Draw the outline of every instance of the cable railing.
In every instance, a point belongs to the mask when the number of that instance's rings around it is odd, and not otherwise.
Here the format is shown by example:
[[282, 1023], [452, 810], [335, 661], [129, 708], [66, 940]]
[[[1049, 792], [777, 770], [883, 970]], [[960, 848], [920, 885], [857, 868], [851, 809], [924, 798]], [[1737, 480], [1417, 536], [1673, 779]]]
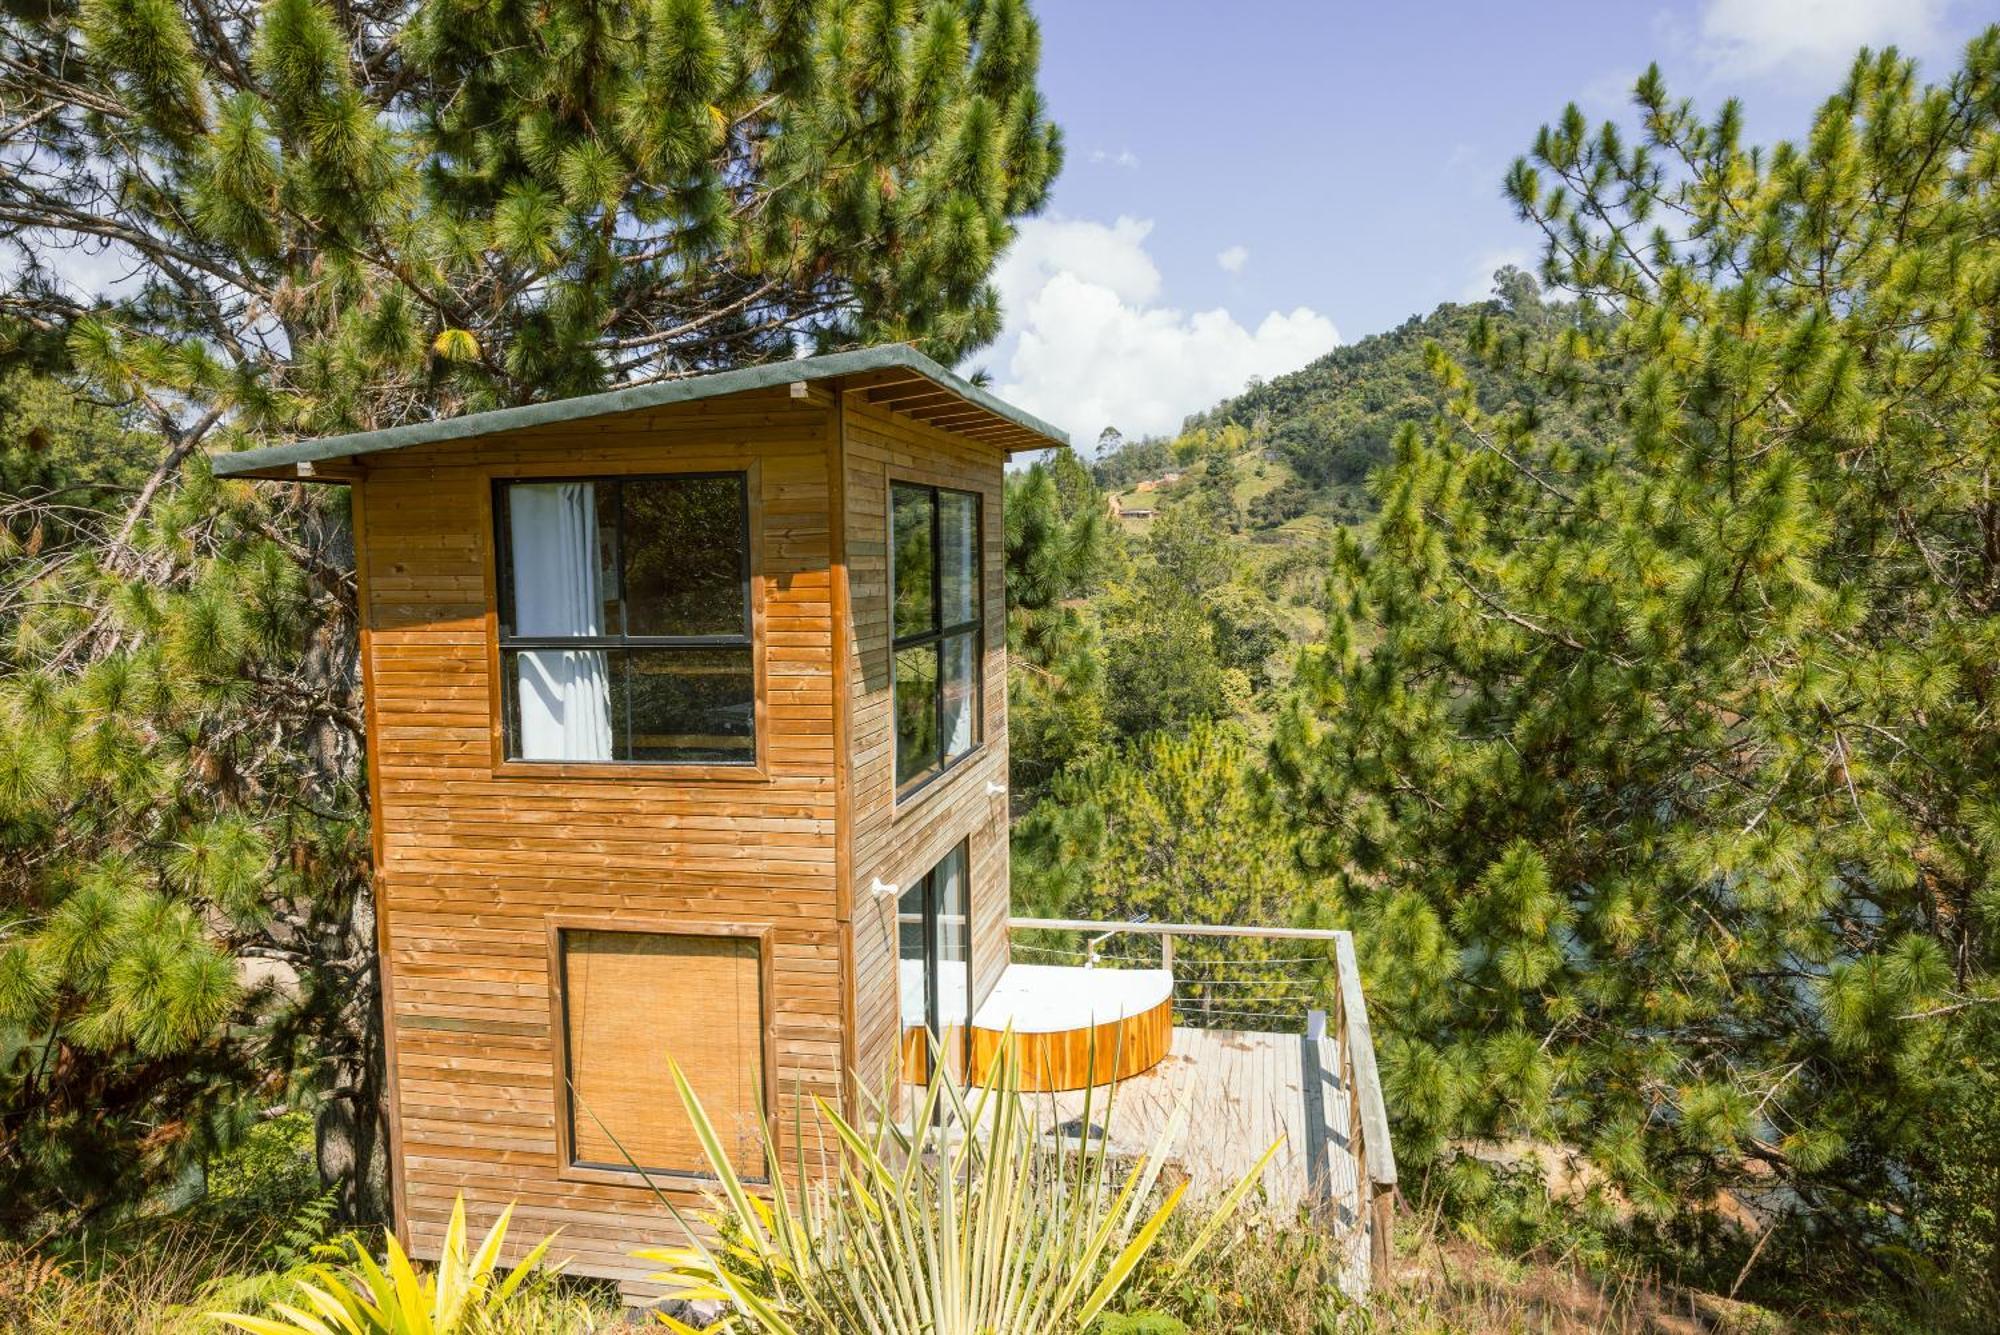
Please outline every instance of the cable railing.
[[1192, 1028], [1300, 1032], [1308, 1041], [1331, 1038], [1337, 1052], [1339, 1088], [1346, 1092], [1348, 1141], [1355, 1160], [1355, 1214], [1368, 1228], [1370, 1270], [1385, 1275], [1389, 1264], [1397, 1176], [1371, 1032], [1351, 933], [1346, 930], [1018, 917], [1009, 919], [1011, 956], [1018, 962], [1101, 968], [1165, 969], [1171, 976], [1175, 1024]]
[[1069, 919], [1019, 918], [1010, 920], [1012, 957], [1018, 962], [1083, 967], [1166, 969], [1172, 976], [1175, 1024], [1190, 1028], [1304, 1032], [1312, 1013], [1333, 1010], [1337, 991], [1336, 931], [1322, 929], [1221, 927], [1139, 921], [1116, 923]]

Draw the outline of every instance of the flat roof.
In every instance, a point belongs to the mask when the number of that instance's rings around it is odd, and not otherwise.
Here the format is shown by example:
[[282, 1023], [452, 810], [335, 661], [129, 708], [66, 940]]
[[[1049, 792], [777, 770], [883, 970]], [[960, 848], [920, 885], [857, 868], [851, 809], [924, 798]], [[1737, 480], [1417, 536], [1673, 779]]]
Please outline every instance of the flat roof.
[[1067, 433], [976, 386], [907, 345], [896, 344], [771, 363], [581, 396], [211, 456], [212, 469], [218, 476], [291, 478], [303, 475], [298, 467], [437, 443], [471, 439], [495, 433], [695, 401], [796, 383], [857, 378], [861, 383], [841, 388], [866, 388], [870, 401], [949, 431], [982, 439], [1009, 453], [1069, 445]]

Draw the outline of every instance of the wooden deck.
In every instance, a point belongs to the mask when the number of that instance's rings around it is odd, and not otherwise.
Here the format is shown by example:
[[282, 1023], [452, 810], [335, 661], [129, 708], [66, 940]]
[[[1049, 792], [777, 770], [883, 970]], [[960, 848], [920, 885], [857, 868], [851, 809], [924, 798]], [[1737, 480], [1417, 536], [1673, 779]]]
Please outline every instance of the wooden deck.
[[1299, 1034], [1175, 1028], [1170, 1054], [1150, 1071], [1110, 1088], [1030, 1096], [1044, 1127], [1055, 1134], [1080, 1135], [1088, 1097], [1089, 1119], [1115, 1154], [1136, 1155], [1151, 1150], [1184, 1102], [1189, 1112], [1171, 1155], [1188, 1176], [1192, 1198], [1215, 1200], [1248, 1173], [1274, 1140], [1280, 1146], [1246, 1207], [1290, 1218], [1304, 1209], [1342, 1234], [1349, 1259], [1343, 1288], [1356, 1295], [1366, 1290], [1369, 1266], [1368, 1212], [1357, 1210], [1356, 1164], [1349, 1129], [1353, 1100], [1341, 1084], [1339, 1055], [1334, 1037], [1312, 1040]]

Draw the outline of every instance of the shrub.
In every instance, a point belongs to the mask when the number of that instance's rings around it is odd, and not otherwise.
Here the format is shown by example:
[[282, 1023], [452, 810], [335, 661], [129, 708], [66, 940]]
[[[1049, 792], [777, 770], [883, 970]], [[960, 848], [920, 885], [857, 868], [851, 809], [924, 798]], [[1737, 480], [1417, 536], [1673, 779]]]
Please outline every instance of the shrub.
[[[857, 1129], [821, 1100], [817, 1108], [847, 1153], [839, 1180], [808, 1185], [801, 1197], [776, 1173], [768, 1201], [750, 1197], [735, 1173], [701, 1104], [676, 1065], [673, 1079], [721, 1187], [718, 1220], [725, 1242], [711, 1246], [690, 1228], [690, 1245], [639, 1253], [665, 1267], [658, 1276], [675, 1298], [728, 1303], [756, 1330], [776, 1335], [867, 1330], [886, 1335], [976, 1331], [986, 1335], [1039, 1335], [1087, 1330], [1152, 1254], [1182, 1200], [1185, 1183], [1156, 1195], [1165, 1150], [1185, 1119], [1172, 1119], [1151, 1153], [1119, 1166], [1100, 1143], [1051, 1145], [1042, 1140], [1010, 1070], [968, 1100], [939, 1064], [919, 1111], [912, 1134], [886, 1119], [870, 1134]], [[1275, 1145], [1163, 1265], [1166, 1273], [1181, 1274], [1203, 1253], [1267, 1164]], [[693, 1329], [662, 1315], [677, 1333]]]
[[439, 1261], [430, 1274], [420, 1276], [392, 1233], [386, 1237], [387, 1265], [379, 1265], [359, 1238], [346, 1238], [347, 1264], [339, 1269], [327, 1263], [308, 1266], [295, 1284], [294, 1300], [271, 1303], [275, 1318], [220, 1311], [214, 1316], [252, 1335], [466, 1335], [481, 1335], [498, 1328], [524, 1282], [534, 1275], [553, 1238], [543, 1238], [505, 1278], [495, 1282], [498, 1257], [504, 1242], [512, 1207], [503, 1212], [476, 1251], [468, 1252], [463, 1198], [456, 1200]]

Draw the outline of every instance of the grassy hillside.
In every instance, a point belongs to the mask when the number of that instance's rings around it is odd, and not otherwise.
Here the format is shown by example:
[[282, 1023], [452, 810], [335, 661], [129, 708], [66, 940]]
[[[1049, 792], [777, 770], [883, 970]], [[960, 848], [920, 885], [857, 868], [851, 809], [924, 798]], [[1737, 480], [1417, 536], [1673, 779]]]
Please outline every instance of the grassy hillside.
[[1104, 489], [1130, 501], [1140, 483], [1182, 469], [1184, 484], [1204, 468], [1197, 442], [1235, 428], [1242, 432], [1234, 490], [1248, 535], [1283, 531], [1292, 520], [1314, 514], [1338, 524], [1357, 524], [1373, 508], [1365, 483], [1370, 472], [1388, 457], [1395, 434], [1403, 425], [1425, 423], [1439, 411], [1440, 389], [1426, 362], [1426, 347], [1434, 343], [1467, 370], [1483, 409], [1530, 405], [1557, 435], [1575, 435], [1579, 425], [1569, 404], [1548, 398], [1528, 379], [1480, 362], [1477, 351], [1586, 317], [1574, 306], [1543, 301], [1529, 277], [1504, 269], [1495, 282], [1504, 295], [1476, 304], [1446, 303], [1389, 331], [1340, 347], [1293, 373], [1253, 384], [1242, 393], [1186, 420], [1180, 437], [1122, 442], [1095, 462], [1093, 472]]
[[[1176, 437], [1113, 441], [1091, 466], [1118, 533], [1143, 566], [1151, 528], [1171, 509], [1192, 504], [1204, 507], [1225, 539], [1235, 570], [1233, 584], [1265, 605], [1285, 640], [1262, 676], [1274, 686], [1289, 680], [1293, 649], [1318, 637], [1324, 627], [1322, 580], [1329, 544], [1342, 529], [1363, 537], [1377, 505], [1367, 479], [1388, 458], [1399, 429], [1427, 424], [1440, 410], [1443, 393], [1427, 359], [1433, 343], [1466, 371], [1483, 410], [1530, 406], [1551, 433], [1581, 439], [1583, 423], [1568, 403], [1547, 398], [1529, 378], [1506, 370], [1507, 358], [1481, 359], [1489, 353], [1589, 316], [1574, 306], [1543, 301], [1531, 278], [1511, 268], [1496, 275], [1496, 298], [1475, 304], [1446, 303], [1391, 330], [1336, 349], [1295, 372], [1249, 386], [1243, 393], [1189, 418]], [[1264, 717], [1267, 693], [1248, 710], [1253, 728]]]

